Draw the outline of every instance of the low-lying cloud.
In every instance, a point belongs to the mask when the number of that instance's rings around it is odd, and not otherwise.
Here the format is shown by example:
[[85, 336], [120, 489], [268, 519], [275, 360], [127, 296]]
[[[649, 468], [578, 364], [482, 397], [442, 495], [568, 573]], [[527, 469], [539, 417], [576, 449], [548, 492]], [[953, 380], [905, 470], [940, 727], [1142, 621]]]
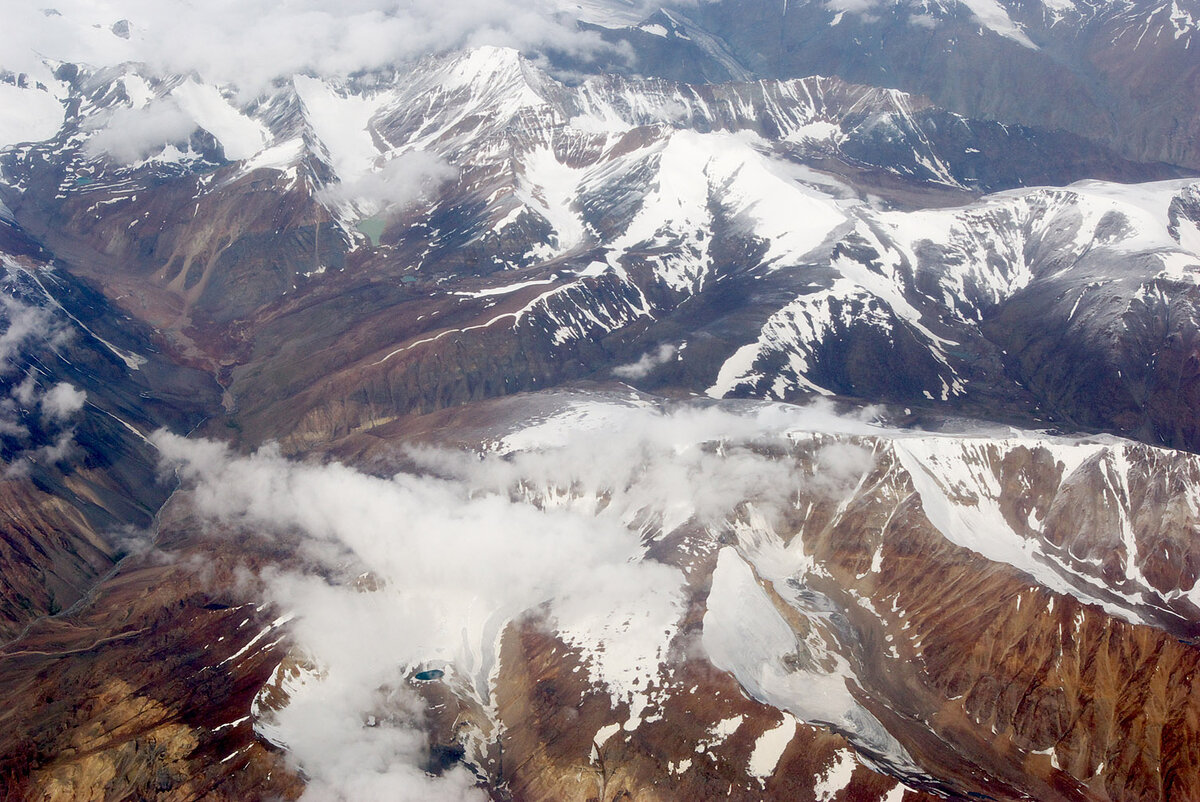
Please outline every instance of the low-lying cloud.
[[[436, 449], [409, 451], [413, 471], [384, 479], [342, 465], [298, 463], [269, 448], [244, 457], [217, 443], [158, 433], [153, 440], [190, 490], [191, 503], [201, 515], [260, 533], [300, 538], [300, 553], [311, 571], [271, 569], [262, 574], [267, 600], [296, 617], [291, 624], [296, 645], [318, 672], [265, 727], [308, 775], [312, 799], [485, 799], [465, 769], [437, 778], [425, 774], [421, 705], [408, 683], [412, 671], [431, 666], [446, 670], [446, 682], [487, 709], [500, 638], [507, 624], [533, 613], [581, 650], [591, 679], [633, 710], [664, 659], [683, 611], [683, 572], [645, 556], [651, 540], [689, 521], [716, 531], [748, 500], [764, 511], [787, 506], [796, 492], [797, 476], [789, 462], [765, 454], [787, 443], [786, 431], [805, 420], [777, 405], [738, 415], [715, 407], [666, 413], [654, 408], [599, 404], [594, 411], [569, 409], [496, 444], [496, 451], [484, 454]], [[830, 412], [817, 412], [809, 420], [819, 426]]]
[[0, 379], [6, 388], [0, 396], [0, 446], [7, 458], [2, 475], [9, 478], [25, 475], [34, 463], [55, 464], [69, 459], [75, 452], [73, 420], [86, 403], [86, 393], [67, 382], [50, 383], [29, 357], [63, 346], [71, 332], [48, 308], [25, 302], [14, 296], [0, 294]]
[[83, 408], [87, 396], [85, 392], [66, 382], [57, 382], [40, 398], [40, 405], [44, 414], [49, 418], [56, 421], [68, 420]]
[[122, 163], [131, 164], [161, 152], [166, 145], [174, 143], [186, 143], [198, 124], [170, 97], [139, 108], [122, 108], [97, 121], [96, 130], [84, 146], [84, 153], [90, 157], [107, 155]]
[[378, 170], [326, 186], [320, 192], [321, 201], [331, 205], [351, 204], [358, 215], [366, 217], [392, 214], [411, 206], [457, 176], [458, 171], [438, 156], [421, 151], [409, 151], [389, 160]]
[[35, 343], [47, 343], [53, 346], [63, 341], [70, 334], [57, 323], [52, 312], [47, 308], [25, 303], [10, 295], [0, 294], [0, 324], [4, 330], [0, 335], [0, 376], [11, 374], [20, 367], [22, 354]]
[[669, 344], [662, 344], [656, 350], [645, 353], [635, 362], [615, 367], [612, 372], [618, 377], [631, 380], [638, 380], [646, 377], [655, 369], [665, 364], [674, 358], [677, 352], [676, 346]]

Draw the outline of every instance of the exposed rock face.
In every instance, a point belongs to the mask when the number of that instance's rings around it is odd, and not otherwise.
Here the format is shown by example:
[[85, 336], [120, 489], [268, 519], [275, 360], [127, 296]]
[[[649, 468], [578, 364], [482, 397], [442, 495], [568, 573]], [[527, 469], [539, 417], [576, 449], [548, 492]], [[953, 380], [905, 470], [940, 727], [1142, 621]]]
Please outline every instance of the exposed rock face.
[[0, 484], [4, 520], [0, 521], [0, 567], [7, 590], [0, 599], [0, 640], [9, 640], [38, 617], [65, 611], [77, 602], [132, 544], [171, 490], [158, 477], [157, 457], [142, 435], [160, 426], [195, 426], [217, 399], [215, 388], [202, 374], [180, 368], [148, 348], [145, 356], [122, 348], [148, 332], [136, 325], [121, 326], [106, 300], [69, 275], [50, 269], [33, 249], [2, 253], [6, 355], [0, 375], [0, 452], [6, 462]]
[[[1035, 798], [1187, 799], [1195, 780], [1176, 775], [1174, 755], [1194, 752], [1196, 733], [1186, 722], [1196, 701], [1189, 678], [1195, 670], [1195, 650], [1163, 632], [1106, 615], [1099, 607], [1031, 585], [1019, 573], [981, 564], [979, 556], [928, 536], [933, 529], [922, 513], [937, 501], [878, 469], [863, 486], [884, 486], [873, 503], [850, 504], [846, 522], [828, 535], [843, 553], [837, 561], [843, 570], [862, 572], [870, 558], [865, 550], [845, 553], [843, 529], [871, 531], [866, 514], [890, 516], [880, 549], [878, 574], [869, 583], [871, 604], [904, 633], [897, 650], [921, 684], [939, 700], [928, 707], [915, 700], [924, 694], [907, 684], [904, 695], [888, 701], [908, 722], [925, 721], [953, 746], [958, 760], [967, 755], [991, 765], [1002, 755], [1008, 766], [995, 769], [998, 779], [1019, 783], [1018, 776], [1040, 776], [1047, 785], [1024, 790]], [[1154, 749], [1134, 748], [1115, 732], [1129, 728], [1138, 732], [1170, 733], [1169, 741]], [[969, 507], [985, 506], [987, 498], [971, 498], [971, 486], [954, 489]], [[996, 471], [1010, 488], [1025, 483], [1005, 471]], [[1019, 448], [1004, 457], [1007, 467], [1024, 460]], [[1090, 510], [1105, 509], [1107, 504], [1094, 498]], [[1072, 523], [1091, 532], [1086, 518]], [[898, 680], [885, 674], [878, 678], [888, 685]], [[1090, 473], [1086, 463], [1071, 476]], [[899, 508], [879, 504], [889, 498]]]
[[60, 612], [83, 596], [92, 583], [112, 565], [112, 546], [99, 536], [75, 509], [58, 497], [39, 490], [26, 480], [9, 479], [0, 483], [0, 497], [5, 514], [2, 548], [0, 552], [0, 572], [5, 578], [7, 590], [0, 602], [1, 634], [6, 639], [13, 637], [33, 618]]
[[216, 571], [198, 581], [193, 568], [124, 563], [119, 572], [99, 585], [86, 602], [69, 616], [39, 621], [0, 650], [0, 696], [4, 701], [4, 735], [0, 743], [0, 773], [7, 799], [103, 799], [124, 798], [197, 799], [296, 798], [302, 786], [277, 754], [255, 740], [248, 717], [253, 696], [270, 675], [281, 654], [270, 643], [255, 638], [266, 623], [264, 617], [218, 588], [232, 579], [210, 552], [202, 558]]
[[1194, 105], [1198, 68], [1192, 47], [1200, 14], [1192, 1], [1158, 5], [1131, 2], [999, 2], [985, 9], [966, 3], [924, 2], [862, 7], [804, 0], [721, 2], [674, 10], [657, 26], [668, 32], [662, 36], [647, 35], [644, 26], [611, 30], [611, 37], [628, 40], [639, 53], [639, 71], [687, 80], [738, 80], [820, 74], [927, 95], [940, 105], [968, 115], [1068, 131], [1112, 144], [1131, 157], [1200, 166]]

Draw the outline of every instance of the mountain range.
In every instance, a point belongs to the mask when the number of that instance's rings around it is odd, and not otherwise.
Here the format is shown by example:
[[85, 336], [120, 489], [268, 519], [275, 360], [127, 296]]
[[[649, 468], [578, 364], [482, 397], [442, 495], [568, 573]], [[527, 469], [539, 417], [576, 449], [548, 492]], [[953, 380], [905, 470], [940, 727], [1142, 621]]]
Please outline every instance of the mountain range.
[[[73, 30], [123, 54], [108, 64], [40, 57], [37, 69], [0, 74], [0, 282], [0, 496], [0, 798], [19, 799], [923, 800], [1188, 800], [1200, 795], [1200, 700], [1193, 691], [1200, 632], [1200, 163], [1194, 2], [726, 0], [650, 8], [622, 0], [595, 0], [547, 10], [548, 42], [508, 47], [499, 31], [352, 69], [299, 69], [243, 84], [124, 55], [155, 35], [137, 16]], [[45, 24], [76, 25], [69, 7]]]

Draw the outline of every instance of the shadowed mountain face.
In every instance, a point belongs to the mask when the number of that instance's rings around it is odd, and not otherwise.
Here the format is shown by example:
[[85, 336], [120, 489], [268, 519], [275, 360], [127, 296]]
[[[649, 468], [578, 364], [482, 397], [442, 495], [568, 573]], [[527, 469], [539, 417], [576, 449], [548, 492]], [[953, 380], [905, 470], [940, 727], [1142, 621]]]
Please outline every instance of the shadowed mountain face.
[[1194, 99], [1200, 72], [1194, 48], [1200, 11], [1194, 2], [1151, 3], [1123, 0], [1117, 2], [1001, 0], [997, 2], [822, 2], [818, 0], [723, 0], [664, 11], [631, 28], [602, 21], [598, 24], [608, 37], [629, 42], [638, 54], [635, 70], [686, 80], [722, 81], [821, 74], [926, 95], [945, 108], [972, 116], [1068, 131], [1112, 145], [1126, 156], [1200, 166]]
[[254, 93], [140, 65], [57, 65], [54, 86], [2, 85], [61, 98], [64, 122], [53, 135], [0, 148], [0, 576], [0, 782], [5, 798], [659, 800], [1188, 800], [1200, 795], [1196, 638], [1200, 632], [1199, 219], [1192, 14], [1185, 5], [710, 3], [649, 14], [615, 1], [583, 4], [583, 30], [626, 47], [585, 63], [483, 45], [342, 78], [295, 74]]

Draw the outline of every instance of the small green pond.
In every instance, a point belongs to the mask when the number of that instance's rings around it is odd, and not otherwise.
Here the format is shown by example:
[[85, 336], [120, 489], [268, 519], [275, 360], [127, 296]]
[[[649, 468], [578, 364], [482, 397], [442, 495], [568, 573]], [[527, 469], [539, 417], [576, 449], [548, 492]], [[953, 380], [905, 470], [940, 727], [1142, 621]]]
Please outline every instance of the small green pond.
[[368, 237], [373, 247], [377, 247], [385, 228], [385, 222], [383, 218], [377, 217], [361, 219], [356, 225], [357, 230]]

